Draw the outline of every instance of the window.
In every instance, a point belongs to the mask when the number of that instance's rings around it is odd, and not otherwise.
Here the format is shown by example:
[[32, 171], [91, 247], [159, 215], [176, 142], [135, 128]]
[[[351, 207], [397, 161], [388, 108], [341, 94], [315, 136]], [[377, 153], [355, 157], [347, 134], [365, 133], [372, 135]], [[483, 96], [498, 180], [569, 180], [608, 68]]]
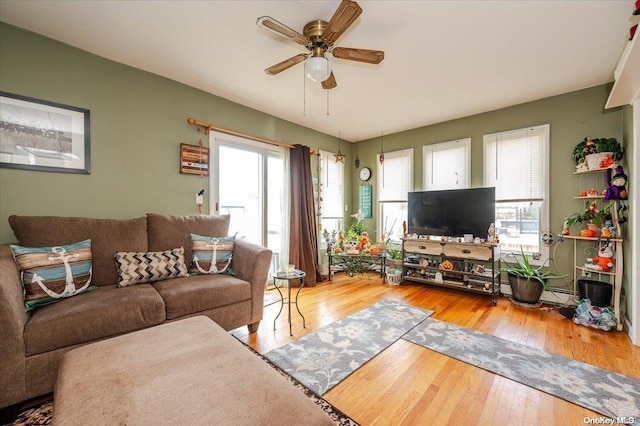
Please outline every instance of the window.
[[[320, 150], [320, 168], [319, 173], [320, 177], [321, 191], [320, 215], [321, 219], [321, 229], [325, 229], [329, 232], [343, 230], [344, 212], [344, 163], [335, 161], [335, 157], [334, 153]], [[320, 242], [324, 245], [324, 239]]]
[[407, 202], [408, 192], [413, 190], [413, 148], [397, 151], [384, 153], [384, 162], [380, 164], [380, 154], [377, 155], [377, 182], [378, 204], [378, 233], [379, 239], [385, 239], [390, 236], [392, 240], [399, 240], [403, 234], [402, 225], [407, 219]]
[[468, 138], [459, 140], [423, 146], [423, 186], [424, 190], [437, 190], [470, 188], [471, 138]]
[[499, 238], [503, 252], [519, 252], [521, 247], [528, 253], [541, 253], [544, 258], [548, 257], [548, 249], [540, 243], [541, 233], [549, 227], [548, 173], [549, 125], [540, 126], [498, 133], [484, 136], [484, 186], [496, 186], [496, 234]]

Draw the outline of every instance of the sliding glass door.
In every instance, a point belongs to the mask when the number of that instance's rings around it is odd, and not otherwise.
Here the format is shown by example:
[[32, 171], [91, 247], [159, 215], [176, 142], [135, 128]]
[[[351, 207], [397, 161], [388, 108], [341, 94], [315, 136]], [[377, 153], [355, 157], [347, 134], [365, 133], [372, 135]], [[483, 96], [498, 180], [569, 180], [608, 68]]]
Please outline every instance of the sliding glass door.
[[211, 139], [212, 163], [213, 170], [210, 181], [212, 214], [231, 214], [229, 235], [237, 233], [237, 237], [270, 248], [274, 253], [272, 267], [275, 271], [279, 266], [280, 257], [285, 255], [286, 233], [282, 226], [289, 222], [286, 215], [285, 186], [285, 158], [283, 148], [220, 133], [214, 133]]

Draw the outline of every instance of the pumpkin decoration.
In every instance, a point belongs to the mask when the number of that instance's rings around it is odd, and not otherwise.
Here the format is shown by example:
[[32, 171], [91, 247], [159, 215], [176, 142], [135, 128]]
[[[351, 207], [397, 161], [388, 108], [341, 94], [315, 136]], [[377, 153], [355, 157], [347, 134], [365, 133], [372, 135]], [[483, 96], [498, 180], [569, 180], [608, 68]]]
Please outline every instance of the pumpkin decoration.
[[452, 262], [448, 260], [444, 260], [440, 265], [441, 269], [449, 271], [452, 271], [454, 268], [454, 266]]

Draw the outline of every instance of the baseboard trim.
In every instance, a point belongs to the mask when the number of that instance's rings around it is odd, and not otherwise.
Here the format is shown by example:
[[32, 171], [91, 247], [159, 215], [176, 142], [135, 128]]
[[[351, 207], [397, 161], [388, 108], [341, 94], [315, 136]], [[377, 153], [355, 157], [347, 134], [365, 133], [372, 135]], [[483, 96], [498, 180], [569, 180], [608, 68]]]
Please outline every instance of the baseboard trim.
[[[558, 291], [543, 291], [539, 301], [549, 304], [558, 305], [572, 304], [577, 305], [578, 300], [574, 300], [574, 296], [570, 293]], [[508, 284], [501, 283], [501, 291], [503, 295], [511, 296], [512, 294], [510, 285]]]

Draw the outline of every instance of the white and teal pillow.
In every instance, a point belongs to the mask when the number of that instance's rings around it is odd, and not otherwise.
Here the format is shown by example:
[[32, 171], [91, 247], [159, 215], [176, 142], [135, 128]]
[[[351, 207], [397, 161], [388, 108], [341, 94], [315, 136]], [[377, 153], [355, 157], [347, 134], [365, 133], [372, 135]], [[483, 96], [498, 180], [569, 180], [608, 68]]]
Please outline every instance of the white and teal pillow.
[[160, 252], [117, 252], [115, 256], [118, 272], [118, 286], [122, 287], [142, 283], [149, 283], [168, 279], [188, 276], [188, 272], [185, 260], [183, 247]]
[[224, 274], [235, 275], [232, 266], [233, 253], [235, 242], [235, 236], [223, 237], [213, 237], [191, 234], [192, 248], [192, 262], [189, 271], [192, 274]]
[[96, 287], [90, 285], [92, 274], [92, 263], [91, 240], [85, 240], [78, 243], [60, 246], [42, 247], [27, 247], [15, 245], [10, 246], [15, 260], [20, 271], [22, 284], [24, 289], [25, 308], [27, 312], [38, 306], [51, 303], [95, 289]]

